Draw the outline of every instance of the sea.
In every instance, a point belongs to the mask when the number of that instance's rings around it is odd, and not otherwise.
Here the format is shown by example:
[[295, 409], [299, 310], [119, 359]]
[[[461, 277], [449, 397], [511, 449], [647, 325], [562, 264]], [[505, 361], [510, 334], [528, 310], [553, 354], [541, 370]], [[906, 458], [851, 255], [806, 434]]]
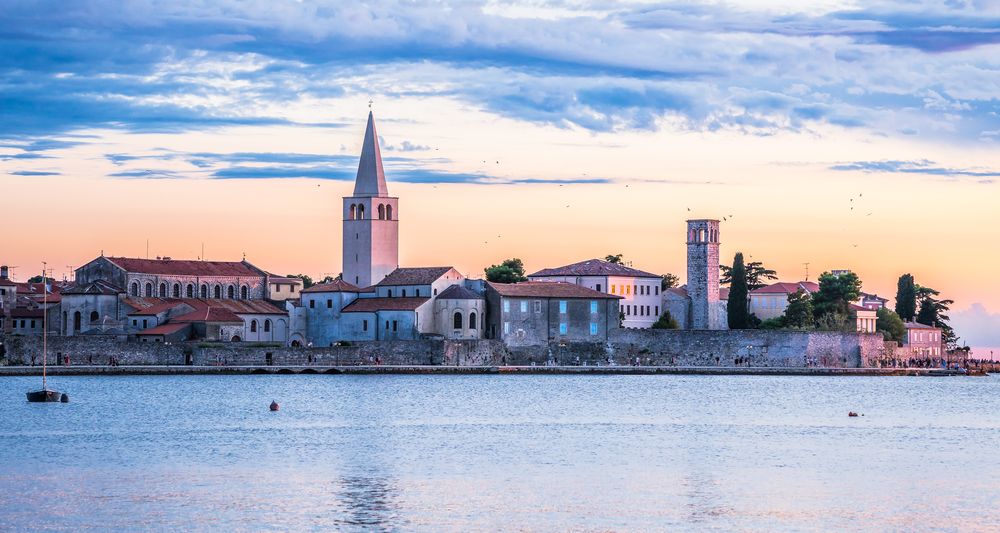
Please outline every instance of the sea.
[[39, 378], [0, 377], [0, 530], [7, 531], [839, 531], [1000, 531], [1000, 377], [847, 377], [592, 375], [236, 375], [214, 376], [54, 377], [48, 385], [70, 395], [68, 404], [28, 404], [24, 392], [39, 387]]

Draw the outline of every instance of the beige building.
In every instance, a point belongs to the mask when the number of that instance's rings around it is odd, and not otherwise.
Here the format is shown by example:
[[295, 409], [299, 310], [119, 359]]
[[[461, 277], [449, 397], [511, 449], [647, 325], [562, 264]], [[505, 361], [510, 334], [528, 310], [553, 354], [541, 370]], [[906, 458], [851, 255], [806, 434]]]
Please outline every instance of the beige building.
[[800, 290], [808, 294], [812, 294], [818, 291], [819, 287], [817, 283], [808, 281], [800, 282], [777, 282], [750, 292], [750, 312], [762, 320], [777, 318], [783, 316], [788, 306], [788, 296]]

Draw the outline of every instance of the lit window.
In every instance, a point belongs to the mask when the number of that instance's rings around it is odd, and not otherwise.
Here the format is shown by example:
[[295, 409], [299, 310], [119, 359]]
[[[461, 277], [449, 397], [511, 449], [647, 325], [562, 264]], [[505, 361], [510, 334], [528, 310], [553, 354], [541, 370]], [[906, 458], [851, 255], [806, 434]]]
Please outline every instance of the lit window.
[[503, 303], [503, 311], [505, 312], [509, 312], [510, 310], [510, 301], [508, 300], [504, 300]]
[[616, 285], [611, 285], [610, 289], [610, 293], [612, 294], [616, 294]]
[[526, 313], [527, 311], [527, 302], [526, 300], [522, 300], [520, 303], [520, 310], [522, 313]]
[[504, 322], [503, 329], [504, 334], [509, 334], [510, 332], [510, 322]]
[[590, 304], [590, 311], [593, 315], [598, 313], [598, 302], [596, 301], [591, 301]]
[[560, 301], [559, 304], [559, 310], [560, 314], [565, 314], [567, 311], [567, 302], [565, 301]]
[[560, 323], [559, 327], [559, 331], [560, 335], [566, 335], [568, 330], [567, 324], [563, 322], [564, 323]]
[[595, 322], [591, 322], [590, 325], [590, 334], [593, 335], [597, 335], [598, 331], [598, 324]]

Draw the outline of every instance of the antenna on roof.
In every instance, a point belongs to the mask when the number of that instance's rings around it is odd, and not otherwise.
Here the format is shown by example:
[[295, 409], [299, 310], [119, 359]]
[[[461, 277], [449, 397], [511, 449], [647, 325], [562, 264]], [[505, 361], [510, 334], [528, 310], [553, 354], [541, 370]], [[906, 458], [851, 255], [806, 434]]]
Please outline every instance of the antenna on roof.
[[809, 262], [805, 262], [804, 264], [803, 262], [805, 269], [805, 277], [804, 281], [808, 281], [809, 275], [809, 267], [810, 263]]

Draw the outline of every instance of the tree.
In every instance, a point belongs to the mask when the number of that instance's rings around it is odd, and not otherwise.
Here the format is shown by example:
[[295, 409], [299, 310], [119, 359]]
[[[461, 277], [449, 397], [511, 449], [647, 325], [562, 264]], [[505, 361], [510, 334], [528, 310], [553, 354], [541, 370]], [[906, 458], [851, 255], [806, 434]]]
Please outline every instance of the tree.
[[934, 326], [937, 320], [937, 313], [932, 299], [928, 297], [924, 297], [921, 301], [915, 321], [918, 323], [930, 326]]
[[[822, 319], [828, 327], [834, 316], [839, 316], [840, 321], [849, 321], [852, 314], [850, 305], [859, 299], [862, 285], [861, 281], [855, 273], [851, 272], [835, 275], [825, 271], [819, 278], [819, 289], [812, 297], [814, 315], [818, 322]], [[831, 326], [829, 329], [838, 329]], [[831, 316], [824, 319], [825, 315]]]
[[679, 282], [679, 277], [671, 273], [667, 273], [662, 275], [661, 284], [661, 291], [664, 291], [668, 289], [677, 287]]
[[[41, 275], [37, 275], [30, 278], [29, 277], [28, 283], [41, 283], [43, 280], [43, 277]], [[54, 278], [49, 277], [45, 277], [47, 278], [44, 278], [48, 283], [54, 283]]]
[[314, 285], [314, 283], [311, 277], [307, 275], [303, 274], [290, 274], [285, 277], [294, 278], [300, 278], [303, 282], [303, 288], [309, 288]]
[[794, 293], [788, 295], [788, 303], [784, 315], [784, 325], [787, 327], [800, 328], [811, 328], [814, 324], [814, 314], [811, 296], [800, 288]]
[[877, 310], [876, 329], [883, 334], [884, 340], [891, 340], [896, 342], [901, 346], [903, 342], [906, 334], [906, 329], [903, 321], [897, 313], [887, 308], [881, 308]]
[[620, 254], [608, 255], [604, 258], [607, 262], [615, 264], [623, 264], [623, 254], [618, 253]]
[[654, 329], [670, 329], [674, 330], [679, 329], [679, 325], [675, 319], [672, 316], [668, 310], [665, 310], [664, 312], [651, 327]]
[[916, 306], [917, 303], [916, 290], [913, 276], [908, 273], [898, 277], [895, 307], [896, 314], [904, 321], [912, 321], [917, 311]]
[[734, 257], [734, 261], [730, 271], [732, 275], [727, 310], [728, 325], [730, 329], [749, 329], [748, 289], [744, 261], [742, 253], [737, 252]]
[[[748, 291], [752, 291], [769, 285], [766, 280], [774, 280], [778, 279], [776, 271], [765, 268], [762, 262], [752, 262], [745, 264], [746, 280]], [[731, 284], [732, 278], [731, 267], [727, 265], [720, 265], [721, 274], [720, 279], [720, 284]]]
[[923, 324], [936, 327], [942, 329], [942, 340], [948, 348], [954, 348], [957, 344], [958, 339], [949, 323], [950, 317], [946, 314], [954, 302], [951, 300], [934, 298], [939, 295], [939, 291], [926, 287], [915, 285], [914, 293], [921, 305], [916, 321]]
[[500, 265], [492, 265], [484, 269], [487, 281], [501, 283], [514, 283], [527, 281], [522, 261], [518, 258], [512, 258], [503, 261]]

